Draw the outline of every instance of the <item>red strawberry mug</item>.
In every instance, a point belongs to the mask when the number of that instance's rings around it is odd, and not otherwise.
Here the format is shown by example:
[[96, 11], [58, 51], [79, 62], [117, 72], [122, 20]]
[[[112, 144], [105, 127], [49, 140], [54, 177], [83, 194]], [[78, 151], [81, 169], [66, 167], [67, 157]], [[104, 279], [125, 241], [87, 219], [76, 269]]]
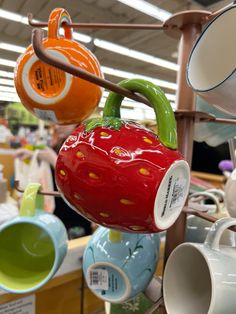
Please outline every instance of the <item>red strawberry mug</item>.
[[[17, 92], [23, 104], [29, 111], [40, 119], [47, 120], [60, 124], [71, 124], [80, 122], [88, 117], [94, 110], [97, 106], [102, 96], [102, 88], [87, 81], [74, 76], [47, 64], [38, 59], [34, 52], [32, 44], [26, 49], [25, 53], [18, 58], [15, 70], [15, 84]], [[66, 10], [61, 8], [56, 8], [51, 12], [48, 23], [48, 38], [44, 39], [43, 44], [49, 54], [63, 61], [71, 64], [95, 75], [102, 77], [102, 75], [99, 63], [93, 54], [84, 46], [72, 40], [72, 29], [66, 26], [64, 22], [71, 22], [70, 16]], [[59, 36], [59, 27], [63, 25], [65, 37]]]
[[71, 207], [90, 220], [98, 224], [111, 228], [131, 232], [152, 233], [167, 229], [176, 221], [183, 207], [188, 194], [190, 178], [190, 170], [188, 164], [177, 150], [176, 123], [172, 109], [165, 95], [159, 87], [147, 81], [139, 79], [123, 80], [119, 85], [134, 92], [144, 95], [150, 102], [155, 110], [158, 128], [158, 136], [148, 129], [132, 121], [125, 121], [120, 118], [120, 108], [123, 97], [112, 92], [108, 96], [104, 110], [103, 118], [90, 120], [82, 123], [66, 140], [59, 153], [56, 166], [56, 180], [58, 188]]

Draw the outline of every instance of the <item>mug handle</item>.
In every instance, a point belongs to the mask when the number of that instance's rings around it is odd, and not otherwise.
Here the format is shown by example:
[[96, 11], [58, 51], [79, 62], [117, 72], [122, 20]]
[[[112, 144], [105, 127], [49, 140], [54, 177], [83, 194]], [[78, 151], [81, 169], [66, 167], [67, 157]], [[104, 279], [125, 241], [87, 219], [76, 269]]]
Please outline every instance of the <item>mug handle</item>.
[[218, 251], [220, 250], [219, 243], [224, 231], [228, 228], [234, 226], [236, 226], [236, 220], [235, 218], [227, 217], [226, 218], [222, 218], [216, 221], [212, 226], [207, 235], [206, 239], [204, 243], [205, 246], [209, 247], [214, 250]]
[[38, 183], [32, 183], [28, 184], [24, 192], [23, 197], [21, 203], [19, 214], [21, 216], [34, 216], [35, 214], [35, 209], [37, 208], [43, 210], [43, 196], [38, 194], [39, 189], [40, 191], [41, 185]]
[[48, 24], [48, 38], [54, 39], [58, 39], [60, 38], [59, 31], [60, 27], [62, 26], [64, 30], [65, 38], [71, 40], [72, 40], [72, 32], [73, 32], [72, 28], [62, 23], [64, 22], [68, 23], [72, 23], [72, 21], [68, 11], [62, 8], [55, 8], [51, 13], [49, 17]]
[[206, 192], [212, 193], [220, 198], [224, 201], [225, 196], [225, 192], [224, 191], [220, 189], [213, 188], [211, 189], [206, 190]]
[[[196, 202], [198, 201], [198, 197], [201, 201], [203, 199], [201, 198], [210, 199], [215, 203], [216, 207], [216, 212], [217, 214], [221, 213], [221, 209], [220, 204], [217, 197], [212, 193], [206, 192], [207, 191], [203, 192], [205, 191], [201, 192], [196, 192], [192, 194], [189, 197], [189, 201], [192, 198], [197, 197]], [[192, 202], [194, 202], [193, 199]]]
[[[158, 127], [158, 136], [161, 143], [167, 147], [176, 150], [177, 148], [177, 139], [176, 122], [174, 114], [171, 106], [163, 91], [159, 87], [152, 83], [148, 81], [141, 79], [128, 79], [120, 82], [118, 85], [131, 91], [139, 93], [147, 98], [155, 111], [156, 119]], [[120, 118], [120, 109], [122, 101], [125, 97], [114, 92], [110, 92], [105, 103], [103, 113], [103, 117], [113, 117]]]

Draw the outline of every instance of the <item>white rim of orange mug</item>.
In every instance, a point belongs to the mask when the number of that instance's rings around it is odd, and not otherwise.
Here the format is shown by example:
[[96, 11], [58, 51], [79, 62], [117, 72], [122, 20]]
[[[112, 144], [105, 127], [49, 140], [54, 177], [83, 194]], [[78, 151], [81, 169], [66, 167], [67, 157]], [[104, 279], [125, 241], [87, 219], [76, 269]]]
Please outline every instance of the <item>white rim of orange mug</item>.
[[[22, 78], [21, 76], [23, 86], [28, 96], [34, 101], [41, 104], [46, 105], [50, 105], [55, 104], [55, 102], [62, 100], [68, 93], [70, 89], [72, 82], [72, 75], [64, 71], [65, 75], [65, 84], [64, 88], [58, 96], [52, 97], [47, 98], [40, 95], [33, 89], [29, 81], [29, 73], [32, 66], [35, 62], [39, 60], [36, 55], [32, 55], [31, 57], [26, 63], [22, 72]], [[51, 49], [47, 49], [47, 53], [63, 61], [68, 63], [69, 61], [61, 52]]]

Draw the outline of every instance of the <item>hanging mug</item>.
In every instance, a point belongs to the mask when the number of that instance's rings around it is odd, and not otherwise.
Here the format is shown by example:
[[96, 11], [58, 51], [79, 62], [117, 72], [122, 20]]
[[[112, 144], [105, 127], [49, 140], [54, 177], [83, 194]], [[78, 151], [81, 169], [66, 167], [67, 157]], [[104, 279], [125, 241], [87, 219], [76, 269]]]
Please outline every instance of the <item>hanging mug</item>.
[[[90, 115], [98, 105], [102, 95], [102, 88], [87, 81], [74, 76], [47, 64], [38, 59], [31, 44], [22, 55], [18, 58], [15, 70], [15, 84], [17, 92], [24, 106], [33, 114], [39, 118], [60, 124], [70, 124], [79, 123]], [[99, 63], [95, 56], [85, 47], [72, 39], [72, 29], [64, 24], [66, 22], [71, 23], [71, 19], [67, 11], [61, 8], [56, 8], [51, 12], [48, 23], [48, 38], [43, 40], [43, 45], [46, 49], [48, 54], [67, 63], [69, 63], [83, 70], [98, 76], [102, 77], [102, 75]], [[59, 30], [62, 25], [65, 37], [59, 36]]]
[[187, 80], [190, 87], [210, 104], [222, 111], [232, 115], [236, 115], [236, 96], [235, 92], [236, 82], [235, 61], [236, 47], [234, 43], [236, 22], [236, 6], [234, 1], [234, 4], [226, 9], [214, 18], [205, 28], [194, 45], [190, 55], [187, 67]]
[[108, 301], [114, 303], [122, 303], [135, 297], [147, 287], [153, 276], [156, 269], [158, 259], [160, 242], [159, 234], [142, 234], [126, 233], [113, 230], [106, 228], [100, 226], [92, 236], [84, 252], [83, 259], [83, 270], [88, 287], [92, 290], [94, 294], [104, 301]]
[[170, 227], [176, 220], [181, 212], [188, 194], [190, 178], [190, 172], [188, 164], [177, 150], [176, 124], [173, 112], [169, 102], [160, 88], [150, 82], [139, 79], [123, 80], [119, 85], [133, 92], [137, 92], [145, 96], [151, 103], [156, 113], [158, 128], [158, 136], [150, 130], [132, 121], [125, 121], [120, 118], [120, 107], [124, 97], [114, 93], [110, 93], [105, 104], [103, 118], [90, 120], [80, 125], [65, 142], [61, 149], [57, 160], [55, 176], [58, 188], [65, 199], [73, 208], [90, 220], [103, 226], [128, 232], [135, 232], [150, 233], [162, 231]]
[[184, 243], [180, 245], [172, 252], [167, 261], [163, 278], [163, 291], [166, 310], [168, 314], [227, 314], [235, 314], [236, 304], [236, 279], [236, 248], [224, 245], [220, 245], [220, 239], [224, 231], [228, 228], [236, 225], [236, 219], [229, 218], [222, 218], [212, 225], [204, 244], [192, 243]]
[[[188, 204], [190, 208], [203, 209], [207, 210], [210, 215], [218, 219], [225, 217], [229, 217], [227, 210], [220, 204], [219, 199], [223, 197], [224, 194], [223, 191], [216, 189], [211, 189], [201, 192], [196, 192], [190, 195]], [[204, 242], [209, 231], [212, 225], [212, 223], [195, 215], [188, 215], [187, 218], [186, 230], [185, 239], [186, 242], [202, 243]], [[221, 244], [230, 245], [234, 245], [235, 241], [233, 232], [229, 230], [225, 230], [222, 236], [221, 240]], [[215, 205], [209, 204], [205, 204], [206, 200], [211, 200]]]
[[56, 216], [43, 212], [43, 199], [38, 193], [41, 186], [37, 183], [30, 183], [25, 190], [21, 204], [19, 216], [0, 225], [0, 288], [13, 293], [26, 293], [34, 291], [48, 282], [55, 274], [62, 263], [67, 251], [67, 233], [63, 224]]

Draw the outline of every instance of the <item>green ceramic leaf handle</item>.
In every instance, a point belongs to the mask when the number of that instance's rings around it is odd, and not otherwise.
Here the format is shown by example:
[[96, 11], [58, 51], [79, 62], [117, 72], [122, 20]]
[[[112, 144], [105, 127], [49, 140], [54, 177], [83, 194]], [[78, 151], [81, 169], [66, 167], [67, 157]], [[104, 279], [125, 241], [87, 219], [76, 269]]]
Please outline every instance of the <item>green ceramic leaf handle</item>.
[[30, 183], [26, 188], [24, 192], [20, 208], [20, 216], [34, 216], [36, 208], [39, 209], [43, 210], [43, 196], [38, 194], [39, 189], [40, 191], [41, 185], [38, 183]]
[[[163, 91], [159, 87], [152, 83], [148, 81], [141, 79], [128, 79], [120, 82], [119, 85], [122, 87], [134, 92], [141, 94], [147, 98], [153, 107], [155, 112], [158, 129], [158, 136], [161, 143], [167, 147], [173, 149], [177, 149], [177, 140], [176, 123], [173, 111], [170, 104]], [[106, 101], [103, 113], [103, 117], [113, 117], [120, 118], [120, 109], [122, 101], [125, 97], [120, 95], [113, 92], [110, 92]]]

